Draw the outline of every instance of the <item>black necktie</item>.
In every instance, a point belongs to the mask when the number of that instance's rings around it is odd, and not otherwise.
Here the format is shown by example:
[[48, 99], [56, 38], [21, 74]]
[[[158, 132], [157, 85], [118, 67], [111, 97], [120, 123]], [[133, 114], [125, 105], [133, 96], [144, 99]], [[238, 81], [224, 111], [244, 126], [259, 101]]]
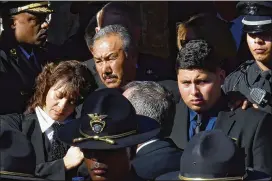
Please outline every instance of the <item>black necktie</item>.
[[33, 68], [36, 72], [41, 72], [42, 71], [41, 67], [38, 63], [34, 55], [31, 55], [28, 60]]
[[201, 130], [200, 128], [202, 124], [202, 116], [203, 115], [199, 114], [197, 116], [196, 126], [195, 130], [195, 134], [199, 133]]
[[59, 129], [61, 125], [57, 123], [54, 123], [52, 126], [52, 127], [54, 131], [53, 135], [53, 139], [51, 147], [52, 153], [51, 151], [52, 160], [62, 159], [65, 156], [66, 152], [66, 148], [64, 144], [60, 141], [59, 140], [57, 136], [58, 129]]

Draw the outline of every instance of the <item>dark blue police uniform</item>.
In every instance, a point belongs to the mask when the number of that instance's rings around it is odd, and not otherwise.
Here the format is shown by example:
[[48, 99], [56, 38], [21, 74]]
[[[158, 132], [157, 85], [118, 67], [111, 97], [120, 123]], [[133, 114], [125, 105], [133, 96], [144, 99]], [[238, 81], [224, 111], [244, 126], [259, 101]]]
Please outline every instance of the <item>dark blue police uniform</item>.
[[[271, 70], [263, 71], [257, 64], [255, 60], [248, 60], [239, 67], [232, 73], [227, 77], [223, 86], [223, 90], [227, 93], [233, 92], [243, 94], [250, 102], [259, 104], [260, 109], [272, 114], [271, 102], [272, 104], [271, 87], [272, 77]], [[243, 31], [250, 34], [271, 33], [272, 36], [272, 2], [254, 2], [240, 2], [237, 4], [237, 8], [241, 15], [245, 15], [242, 20], [243, 26]]]

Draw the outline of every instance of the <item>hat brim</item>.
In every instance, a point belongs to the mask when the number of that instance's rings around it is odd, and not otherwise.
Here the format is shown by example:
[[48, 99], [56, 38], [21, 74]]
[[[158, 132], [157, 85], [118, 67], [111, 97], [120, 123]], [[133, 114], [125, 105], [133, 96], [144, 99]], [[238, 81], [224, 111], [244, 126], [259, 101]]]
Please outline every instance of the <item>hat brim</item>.
[[268, 24], [270, 25], [244, 25], [243, 27], [243, 31], [247, 33], [253, 33], [251, 34], [261, 33], [263, 32], [272, 31], [272, 24]]
[[22, 180], [37, 181], [46, 181], [47, 179], [38, 178], [34, 177], [27, 177], [12, 175], [4, 174], [0, 174], [0, 180], [2, 179], [17, 180]]
[[243, 31], [249, 33], [259, 33], [263, 32], [270, 31], [272, 30], [272, 27], [271, 16], [259, 16], [245, 15], [242, 21], [243, 27]]
[[61, 127], [58, 132], [58, 136], [63, 143], [85, 149], [101, 150], [116, 149], [122, 148], [129, 147], [142, 143], [151, 139], [157, 136], [160, 132], [160, 127], [158, 123], [154, 120], [150, 118], [143, 116], [141, 116], [137, 115], [136, 117], [138, 124], [139, 127], [143, 127], [146, 125], [152, 125], [150, 128], [146, 127], [145, 130], [138, 133], [117, 139], [114, 139], [115, 143], [116, 144], [110, 144], [106, 142], [97, 140], [93, 140], [89, 139], [81, 142], [74, 143], [73, 140], [76, 138], [82, 137], [79, 132], [80, 124], [80, 118], [70, 122]]
[[179, 176], [179, 171], [174, 171], [176, 172], [169, 172], [160, 176], [155, 179], [156, 181], [160, 181], [173, 180], [180, 180], [178, 176]]
[[34, 8], [30, 9], [24, 11], [27, 12], [34, 13], [43, 14], [49, 14], [55, 12], [53, 10], [46, 7], [36, 7], [38, 8]]

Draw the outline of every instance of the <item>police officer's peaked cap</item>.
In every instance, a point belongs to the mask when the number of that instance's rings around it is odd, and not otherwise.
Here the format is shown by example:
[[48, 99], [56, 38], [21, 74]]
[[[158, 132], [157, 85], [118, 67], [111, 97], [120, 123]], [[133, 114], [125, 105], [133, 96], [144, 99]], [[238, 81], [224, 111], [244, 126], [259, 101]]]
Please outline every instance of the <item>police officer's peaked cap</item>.
[[272, 2], [262, 1], [258, 2], [254, 1], [242, 1], [244, 2], [239, 2], [236, 7], [240, 15], [245, 15], [242, 21], [243, 25], [244, 25], [243, 30], [248, 33], [258, 33], [268, 31], [272, 31]]
[[53, 11], [49, 6], [49, 2], [47, 1], [20, 1], [22, 2], [14, 1], [2, 1], [0, 4], [0, 11], [1, 15], [13, 15], [25, 12], [33, 13], [46, 14], [52, 13]]

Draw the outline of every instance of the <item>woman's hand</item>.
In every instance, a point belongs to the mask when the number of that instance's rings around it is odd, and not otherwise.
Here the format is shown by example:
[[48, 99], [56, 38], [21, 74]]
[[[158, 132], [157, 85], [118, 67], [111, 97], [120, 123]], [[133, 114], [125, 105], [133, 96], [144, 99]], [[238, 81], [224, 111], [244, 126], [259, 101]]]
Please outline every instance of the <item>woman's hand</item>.
[[64, 165], [66, 170], [69, 170], [78, 166], [83, 160], [84, 156], [80, 149], [81, 148], [71, 146], [68, 150], [66, 154], [63, 159], [64, 161]]

